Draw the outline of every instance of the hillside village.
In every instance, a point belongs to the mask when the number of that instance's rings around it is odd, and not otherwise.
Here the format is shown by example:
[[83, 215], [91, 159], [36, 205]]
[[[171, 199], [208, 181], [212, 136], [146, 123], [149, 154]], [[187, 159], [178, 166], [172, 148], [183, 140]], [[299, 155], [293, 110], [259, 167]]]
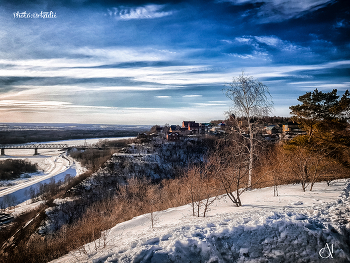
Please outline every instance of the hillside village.
[[[148, 141], [179, 141], [184, 140], [187, 138], [195, 138], [209, 136], [224, 136], [232, 131], [239, 131], [244, 137], [249, 137], [249, 133], [243, 120], [234, 117], [232, 114], [228, 120], [216, 120], [205, 123], [199, 123], [195, 121], [183, 121], [181, 125], [169, 125], [167, 124], [163, 126], [156, 125], [151, 128], [149, 132], [141, 133], [138, 134], [138, 138], [145, 142]], [[274, 142], [291, 139], [297, 136], [305, 134], [298, 123], [284, 117], [266, 117], [255, 121], [254, 130], [254, 137], [258, 139]]]

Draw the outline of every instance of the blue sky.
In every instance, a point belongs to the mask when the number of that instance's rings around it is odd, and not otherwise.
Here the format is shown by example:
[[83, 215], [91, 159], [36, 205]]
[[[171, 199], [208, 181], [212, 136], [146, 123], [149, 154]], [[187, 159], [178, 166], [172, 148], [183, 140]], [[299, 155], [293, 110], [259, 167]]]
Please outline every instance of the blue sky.
[[[268, 86], [274, 103], [273, 115], [289, 116], [289, 106], [298, 104], [297, 97], [317, 88], [323, 91], [329, 91], [335, 88], [341, 93], [350, 88], [350, 6], [347, 1], [321, 0], [304, 0], [300, 1], [278, 0], [154, 1], [73, 0], [59, 1], [0, 1], [0, 122], [47, 122], [121, 124], [179, 124], [184, 120], [194, 120], [201, 122], [224, 118], [231, 105], [221, 90], [244, 70], [245, 74], [252, 76]], [[55, 18], [18, 18], [13, 14], [25, 12], [30, 15], [50, 11], [56, 14]]]

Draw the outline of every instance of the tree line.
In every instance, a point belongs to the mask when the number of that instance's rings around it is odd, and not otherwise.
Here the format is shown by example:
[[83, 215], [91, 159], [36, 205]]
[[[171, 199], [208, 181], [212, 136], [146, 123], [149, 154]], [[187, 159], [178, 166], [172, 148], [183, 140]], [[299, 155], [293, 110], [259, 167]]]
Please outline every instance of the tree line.
[[32, 163], [26, 160], [18, 159], [7, 159], [3, 161], [0, 161], [0, 180], [10, 180], [19, 178], [23, 173], [33, 173], [37, 172], [38, 168], [36, 164], [32, 164]]

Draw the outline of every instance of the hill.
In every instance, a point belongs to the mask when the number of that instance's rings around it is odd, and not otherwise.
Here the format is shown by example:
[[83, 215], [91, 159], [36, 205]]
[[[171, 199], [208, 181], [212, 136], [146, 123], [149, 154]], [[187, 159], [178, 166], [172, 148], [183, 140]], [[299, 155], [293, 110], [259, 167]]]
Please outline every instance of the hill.
[[[273, 197], [273, 187], [251, 190], [245, 194], [245, 201], [243, 207], [233, 207], [231, 202], [224, 197], [217, 199], [205, 218], [192, 216], [192, 209], [190, 205], [181, 206], [150, 214], [145, 214], [119, 224], [103, 233], [101, 238], [71, 253], [52, 262], [56, 263], [71, 262], [148, 262], [152, 263], [179, 262], [316, 262], [322, 262], [327, 258], [335, 262], [349, 262], [350, 258], [349, 244], [350, 240], [350, 201], [349, 197], [350, 187], [350, 180], [343, 179], [332, 182], [329, 186], [324, 182], [316, 183], [313, 191], [303, 192], [299, 185], [284, 185], [279, 187], [279, 196]], [[151, 215], [154, 222], [153, 229], [151, 222]]]

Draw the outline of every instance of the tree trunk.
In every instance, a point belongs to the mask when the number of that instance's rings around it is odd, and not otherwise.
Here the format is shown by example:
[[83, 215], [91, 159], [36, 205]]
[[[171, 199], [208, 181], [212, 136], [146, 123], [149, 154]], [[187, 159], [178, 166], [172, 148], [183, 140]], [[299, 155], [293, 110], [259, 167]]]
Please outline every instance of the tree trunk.
[[278, 186], [275, 182], [274, 189], [274, 196], [278, 196]]
[[249, 130], [250, 136], [249, 141], [250, 145], [249, 152], [249, 166], [248, 183], [248, 188], [251, 188], [252, 180], [253, 161], [253, 139], [252, 124], [250, 123], [250, 119], [248, 119], [249, 125]]

